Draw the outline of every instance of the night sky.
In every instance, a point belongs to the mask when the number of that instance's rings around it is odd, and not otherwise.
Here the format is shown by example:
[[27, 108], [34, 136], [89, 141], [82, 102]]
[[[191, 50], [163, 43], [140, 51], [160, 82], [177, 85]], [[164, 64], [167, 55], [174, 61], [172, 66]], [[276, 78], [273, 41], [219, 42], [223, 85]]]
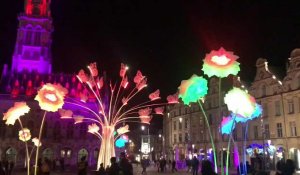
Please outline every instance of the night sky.
[[[284, 65], [292, 50], [300, 46], [300, 3], [295, 4], [284, 1], [240, 0], [209, 0], [205, 1], [181, 0], [52, 0], [51, 6], [54, 26], [53, 39], [53, 68], [55, 72], [73, 73], [84, 67], [91, 61], [96, 61], [101, 69], [117, 75], [121, 61], [128, 64], [133, 76], [138, 68], [148, 77], [150, 90], [161, 89], [163, 96], [175, 92], [182, 79], [186, 79], [194, 73], [201, 74], [202, 60], [207, 52], [213, 49], [218, 49], [222, 46], [227, 50], [234, 51], [240, 58], [242, 79], [250, 81], [254, 78], [256, 59], [260, 57], [268, 58], [270, 65], [279, 66]], [[18, 22], [17, 14], [23, 11], [23, 0], [6, 0], [0, 6], [0, 60], [1, 68], [4, 63], [10, 64], [16, 36]]]

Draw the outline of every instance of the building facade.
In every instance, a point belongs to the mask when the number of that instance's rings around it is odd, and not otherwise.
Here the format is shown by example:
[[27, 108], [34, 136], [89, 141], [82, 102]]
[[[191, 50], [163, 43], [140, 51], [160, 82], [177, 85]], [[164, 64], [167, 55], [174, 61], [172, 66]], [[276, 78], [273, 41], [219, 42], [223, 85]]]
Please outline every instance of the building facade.
[[[32, 137], [38, 137], [39, 129], [43, 113], [40, 109], [38, 103], [33, 99], [39, 87], [46, 83], [60, 84], [67, 88], [69, 92], [68, 97], [79, 99], [83, 93], [88, 93], [78, 80], [75, 75], [57, 74], [52, 74], [51, 53], [51, 34], [53, 30], [52, 21], [50, 11], [50, 0], [25, 0], [25, 13], [19, 14], [19, 24], [15, 49], [12, 58], [12, 65], [10, 69], [5, 64], [0, 79], [0, 113], [6, 112], [16, 101], [25, 101], [30, 106], [31, 110], [29, 113], [21, 117], [24, 127], [30, 128]], [[65, 165], [76, 165], [82, 156], [86, 156], [89, 165], [95, 165], [97, 161], [98, 157], [100, 142], [97, 138], [92, 135], [87, 133], [87, 123], [75, 125], [73, 120], [61, 120], [59, 114], [49, 112], [47, 115], [44, 127], [42, 141], [41, 152], [42, 158], [46, 157], [51, 160], [63, 158]], [[24, 143], [18, 139], [18, 132], [21, 128], [17, 122], [14, 126], [7, 126], [1, 119], [0, 124], [0, 159], [7, 159], [16, 163], [16, 166], [22, 166], [25, 162], [25, 156]], [[95, 98], [88, 95], [90, 94], [84, 94], [88, 96], [87, 102], [94, 102]], [[33, 147], [33, 143], [29, 143], [29, 152]]]
[[[297, 132], [300, 123], [298, 119], [300, 115], [300, 49], [296, 49], [291, 52], [285, 72], [283, 66], [279, 69], [269, 66], [266, 59], [259, 58], [256, 63], [256, 73], [253, 82], [248, 86], [242, 83], [239, 78], [230, 78], [226, 80], [230, 84], [227, 88], [235, 86], [247, 89], [257, 102], [262, 105], [263, 111], [261, 117], [250, 121], [248, 125], [244, 124], [238, 124], [233, 132], [235, 143], [231, 150], [231, 165], [236, 165], [237, 161], [234, 155], [238, 150], [240, 159], [242, 155], [243, 142], [245, 134], [245, 128], [247, 128], [246, 146], [247, 148], [247, 160], [251, 161], [251, 157], [255, 157], [258, 152], [262, 155], [265, 151], [263, 158], [268, 168], [274, 168], [275, 163], [282, 158], [289, 158], [294, 160], [297, 168], [300, 168], [300, 146], [299, 131]], [[165, 152], [167, 157], [178, 160], [182, 160], [196, 153], [200, 157], [206, 156], [211, 160], [211, 145], [204, 118], [198, 104], [192, 104], [186, 107], [181, 103], [169, 107], [164, 120], [164, 124]], [[219, 156], [226, 151], [228, 137], [220, 134], [219, 129], [219, 125], [221, 121], [221, 116], [226, 116], [230, 114], [226, 106], [222, 100], [227, 89], [221, 88], [226, 90], [221, 92], [221, 107], [219, 111], [219, 104], [218, 79], [212, 77], [209, 81], [209, 92], [205, 99], [204, 106], [216, 145]], [[274, 151], [267, 151], [272, 148]]]

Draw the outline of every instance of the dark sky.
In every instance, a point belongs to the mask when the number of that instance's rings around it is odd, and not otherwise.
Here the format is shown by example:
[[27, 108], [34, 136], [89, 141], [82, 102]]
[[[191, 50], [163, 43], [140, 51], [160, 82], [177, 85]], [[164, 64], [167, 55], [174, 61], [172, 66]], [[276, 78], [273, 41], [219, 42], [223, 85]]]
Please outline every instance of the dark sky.
[[[128, 63], [134, 73], [139, 68], [148, 77], [150, 87], [154, 89], [160, 88], [164, 96], [170, 93], [175, 92], [182, 79], [186, 79], [194, 73], [200, 74], [204, 55], [212, 49], [218, 49], [222, 46], [228, 50], [234, 51], [240, 58], [242, 78], [249, 80], [253, 79], [256, 59], [260, 57], [268, 58], [271, 65], [279, 66], [284, 64], [293, 48], [300, 47], [300, 3], [295, 4], [284, 1], [240, 0], [210, 0], [204, 1], [182, 0], [52, 0], [51, 6], [54, 26], [53, 39], [53, 68], [55, 72], [74, 73], [91, 61], [96, 61], [102, 68], [117, 75], [120, 62]], [[16, 36], [17, 20], [17, 14], [23, 11], [23, 0], [6, 0], [1, 4], [0, 11], [0, 64], [10, 63]]]

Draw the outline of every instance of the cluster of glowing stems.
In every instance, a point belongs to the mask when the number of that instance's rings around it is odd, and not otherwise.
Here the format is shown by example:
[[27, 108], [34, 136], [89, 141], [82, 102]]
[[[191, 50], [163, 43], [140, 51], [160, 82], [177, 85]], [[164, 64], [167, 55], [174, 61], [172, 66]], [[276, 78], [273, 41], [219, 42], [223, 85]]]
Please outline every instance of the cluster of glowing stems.
[[[89, 96], [93, 96], [96, 100], [97, 106], [96, 110], [85, 104], [88, 99], [86, 94], [82, 94], [81, 101], [74, 99], [66, 100], [65, 103], [72, 106], [79, 107], [91, 115], [87, 115], [73, 116], [75, 123], [89, 122], [94, 124], [89, 125], [89, 132], [101, 139], [101, 142], [97, 165], [98, 169], [101, 163], [103, 163], [105, 167], [110, 165], [110, 158], [115, 156], [115, 150], [114, 143], [118, 138], [118, 143], [123, 142], [120, 140], [122, 135], [129, 131], [128, 125], [115, 129], [123, 123], [132, 122], [139, 122], [138, 119], [143, 123], [149, 124], [152, 118], [152, 107], [157, 107], [153, 109], [156, 114], [163, 114], [163, 108], [158, 106], [166, 105], [163, 103], [155, 103], [155, 101], [160, 99], [160, 92], [158, 89], [149, 95], [149, 100], [135, 105], [130, 103], [132, 99], [142, 91], [147, 85], [147, 78], [138, 70], [133, 80], [134, 84], [130, 90], [126, 91], [126, 90], [130, 85], [128, 77], [126, 75], [128, 68], [125, 64], [121, 64], [121, 68], [119, 74], [121, 80], [114, 84], [110, 82], [105, 86], [107, 80], [103, 77], [100, 76], [100, 72], [98, 71], [96, 63], [93, 63], [88, 66], [89, 73], [87, 73], [83, 70], [80, 70], [77, 77], [90, 95]], [[61, 112], [62, 118], [68, 118], [69, 116], [67, 112]], [[68, 108], [66, 105], [64, 108]]]

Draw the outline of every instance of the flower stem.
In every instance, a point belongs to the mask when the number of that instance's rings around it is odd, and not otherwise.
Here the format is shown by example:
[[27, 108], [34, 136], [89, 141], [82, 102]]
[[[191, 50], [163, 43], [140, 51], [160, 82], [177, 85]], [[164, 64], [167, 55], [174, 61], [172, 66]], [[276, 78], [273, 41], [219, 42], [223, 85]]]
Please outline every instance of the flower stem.
[[244, 136], [243, 152], [243, 169], [245, 173], [246, 175], [247, 173], [246, 158], [246, 143], [247, 139], [248, 127], [248, 121], [246, 124]]
[[236, 114], [235, 116], [234, 114], [233, 120], [233, 124], [230, 131], [230, 135], [228, 139], [227, 151], [226, 158], [226, 175], [230, 174], [229, 173], [229, 168], [228, 170], [229, 164], [230, 149], [231, 138], [234, 142], [234, 138], [232, 136], [232, 132], [235, 125]]
[[[25, 143], [26, 155], [26, 159], [27, 171], [27, 175], [30, 175], [30, 167], [29, 162], [30, 164], [30, 159], [28, 149], [28, 145], [26, 140]], [[24, 129], [22, 122], [19, 117], [18, 120], [22, 130]]]
[[208, 127], [208, 130], [212, 146], [213, 151], [214, 163], [215, 172], [217, 173], [218, 171], [218, 167], [216, 157], [216, 151], [213, 138], [212, 135], [210, 125], [207, 118], [206, 114], [200, 101], [198, 99], [198, 103], [201, 109], [205, 119], [206, 123]]
[[[45, 111], [42, 119], [41, 126], [39, 132], [39, 139], [38, 137], [40, 144], [41, 142], [41, 137], [44, 124], [44, 123], [46, 116], [47, 112]], [[39, 147], [37, 147], [36, 151], [35, 164], [34, 175], [37, 175], [37, 167], [39, 152]]]
[[[220, 119], [220, 129], [221, 127], [221, 122], [222, 118], [221, 113], [221, 107], [222, 109], [221, 104], [221, 97], [222, 99], [221, 94], [222, 93], [221, 86], [221, 79], [219, 76], [219, 81], [218, 86], [219, 84], [218, 89], [219, 97], [218, 101], [219, 105], [218, 111]], [[219, 146], [221, 146], [221, 174], [223, 175], [224, 173], [224, 171], [223, 166], [224, 168], [223, 161], [224, 158], [223, 153], [223, 142], [221, 141]], [[222, 137], [222, 134], [221, 135]]]

